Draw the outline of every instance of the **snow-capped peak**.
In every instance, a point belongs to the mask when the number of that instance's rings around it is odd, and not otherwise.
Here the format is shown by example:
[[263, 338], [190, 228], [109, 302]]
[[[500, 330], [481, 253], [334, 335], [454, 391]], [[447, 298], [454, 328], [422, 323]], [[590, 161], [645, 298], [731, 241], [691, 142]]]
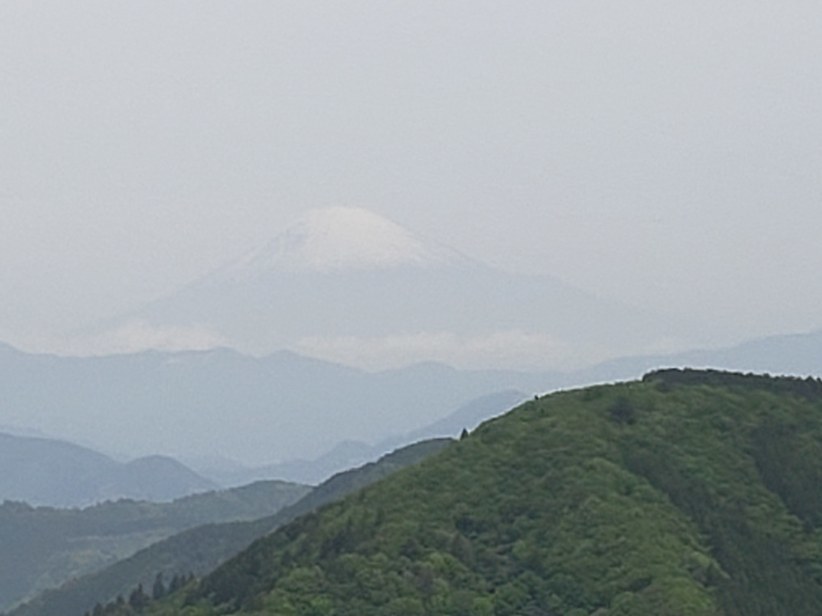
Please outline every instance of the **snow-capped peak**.
[[332, 207], [310, 211], [264, 248], [245, 259], [234, 267], [258, 272], [271, 270], [329, 272], [340, 270], [374, 270], [406, 265], [427, 266], [441, 265], [461, 258], [459, 254], [446, 248], [424, 241], [402, 226], [365, 209], [346, 207]]

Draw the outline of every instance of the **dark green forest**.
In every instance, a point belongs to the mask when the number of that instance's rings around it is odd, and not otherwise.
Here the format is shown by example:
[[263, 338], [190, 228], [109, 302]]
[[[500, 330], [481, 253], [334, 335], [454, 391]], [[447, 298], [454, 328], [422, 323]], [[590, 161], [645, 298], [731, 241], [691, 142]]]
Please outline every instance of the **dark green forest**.
[[822, 385], [818, 380], [735, 375], [712, 372], [670, 370], [650, 374], [641, 381], [557, 393], [528, 402], [503, 417], [488, 422], [435, 455], [345, 499], [297, 519], [257, 542], [210, 574], [154, 601], [146, 590], [96, 610], [96, 614], [206, 615], [249, 614], [362, 616], [375, 615], [575, 616], [822, 615]]

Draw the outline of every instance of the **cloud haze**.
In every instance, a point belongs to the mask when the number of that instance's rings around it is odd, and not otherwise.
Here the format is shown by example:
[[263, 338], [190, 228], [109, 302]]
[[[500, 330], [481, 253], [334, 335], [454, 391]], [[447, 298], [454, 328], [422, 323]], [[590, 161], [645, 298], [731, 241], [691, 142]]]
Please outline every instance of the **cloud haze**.
[[493, 366], [532, 369], [536, 366], [558, 369], [572, 369], [596, 360], [608, 357], [606, 349], [576, 348], [557, 340], [549, 334], [520, 331], [502, 331], [483, 335], [466, 336], [447, 332], [428, 332], [377, 337], [340, 336], [336, 337], [307, 337], [298, 342], [296, 350], [307, 355], [341, 363], [354, 363], [374, 370], [386, 367], [397, 367], [418, 361], [422, 358], [443, 363], [477, 369]]
[[130, 320], [115, 328], [106, 330], [95, 336], [78, 336], [66, 338], [56, 349], [60, 353], [74, 355], [99, 355], [131, 353], [152, 349], [167, 351], [194, 350], [205, 350], [228, 345], [228, 340], [208, 327], [195, 325], [187, 326], [156, 326], [142, 320]]

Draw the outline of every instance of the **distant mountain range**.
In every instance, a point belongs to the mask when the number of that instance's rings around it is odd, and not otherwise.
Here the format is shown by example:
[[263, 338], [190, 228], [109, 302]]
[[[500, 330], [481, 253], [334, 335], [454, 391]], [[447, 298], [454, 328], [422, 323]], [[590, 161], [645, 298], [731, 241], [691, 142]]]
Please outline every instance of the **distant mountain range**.
[[59, 507], [77, 507], [108, 500], [128, 498], [152, 501], [168, 501], [191, 494], [216, 489], [218, 485], [204, 478], [174, 459], [163, 456], [148, 456], [123, 464], [90, 449], [59, 440], [16, 436], [0, 433], [0, 500], [22, 501], [34, 505], [47, 505]]
[[[338, 463], [320, 463], [300, 476], [314, 480], [372, 455], [366, 449], [398, 444], [397, 435], [412, 434], [439, 421], [469, 401], [510, 389], [527, 396], [560, 388], [636, 377], [650, 369], [666, 366], [689, 366], [803, 375], [822, 375], [822, 332], [764, 338], [726, 349], [699, 351], [675, 355], [628, 358], [573, 372], [460, 371], [440, 364], [419, 364], [396, 370], [369, 372], [284, 352], [257, 359], [227, 350], [192, 352], [153, 352], [90, 358], [75, 358], [28, 354], [0, 344], [0, 391], [4, 392], [0, 423], [25, 427], [73, 441], [93, 444], [97, 449], [135, 456], [163, 453], [198, 458], [218, 456], [239, 461], [236, 471], [286, 462], [293, 469], [322, 457], [345, 441], [365, 443], [365, 447], [348, 446], [330, 456], [339, 458]], [[505, 411], [497, 405], [489, 413]]]
[[152, 352], [102, 357], [76, 358], [28, 354], [0, 345], [0, 388], [4, 397], [0, 413], [0, 423], [22, 426], [131, 457], [160, 453], [176, 457], [221, 456], [252, 466], [319, 457], [343, 440], [376, 443], [399, 434], [412, 432], [439, 420], [473, 398], [512, 388], [528, 393], [559, 384], [544, 374], [497, 371], [461, 371], [437, 364], [421, 364], [398, 370], [371, 373], [283, 352], [257, 359], [224, 349], [198, 352]]

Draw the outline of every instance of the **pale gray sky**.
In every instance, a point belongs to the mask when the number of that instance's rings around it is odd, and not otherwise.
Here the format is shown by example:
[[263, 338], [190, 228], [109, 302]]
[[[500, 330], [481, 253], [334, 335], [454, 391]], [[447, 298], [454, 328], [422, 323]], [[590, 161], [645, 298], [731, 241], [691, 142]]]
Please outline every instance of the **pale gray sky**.
[[45, 346], [50, 335], [151, 299], [263, 243], [308, 209], [340, 204], [368, 208], [465, 253], [511, 270], [550, 273], [589, 291], [660, 310], [720, 322], [736, 337], [821, 328], [822, 128], [822, 4], [817, 1], [696, 0], [483, 2], [479, 1], [217, 2], [8, 0], [0, 4], [0, 290], [0, 338], [24, 346], [33, 339]]

